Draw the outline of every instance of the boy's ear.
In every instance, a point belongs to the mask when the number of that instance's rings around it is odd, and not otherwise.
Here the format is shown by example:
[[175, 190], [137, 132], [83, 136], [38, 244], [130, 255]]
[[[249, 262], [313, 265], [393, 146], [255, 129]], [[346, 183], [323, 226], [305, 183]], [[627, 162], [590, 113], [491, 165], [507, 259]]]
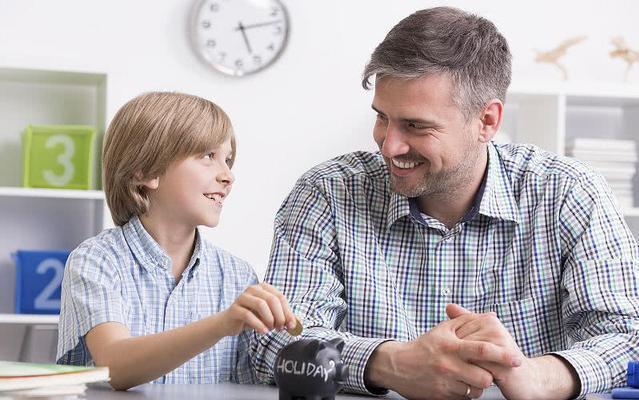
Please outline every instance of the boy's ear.
[[154, 190], [158, 188], [159, 186], [159, 177], [151, 178], [152, 179], [144, 178], [142, 174], [142, 173], [138, 171], [138, 172], [135, 173], [135, 183], [140, 186], [142, 186], [148, 189]]

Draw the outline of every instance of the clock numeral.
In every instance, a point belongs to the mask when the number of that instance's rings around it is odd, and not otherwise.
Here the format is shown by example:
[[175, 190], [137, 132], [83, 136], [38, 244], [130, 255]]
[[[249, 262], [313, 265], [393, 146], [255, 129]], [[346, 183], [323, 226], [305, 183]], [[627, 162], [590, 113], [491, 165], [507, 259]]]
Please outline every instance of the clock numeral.
[[281, 26], [275, 26], [274, 29], [274, 34], [277, 35], [281, 35], [283, 31]]
[[211, 39], [208, 39], [206, 43], [207, 47], [211, 47], [212, 48], [216, 47], [216, 43], [217, 44], [215, 40]]
[[273, 17], [276, 17], [279, 13], [280, 9], [277, 7], [273, 7], [272, 6], [271, 11], [270, 15]]
[[206, 20], [205, 20], [203, 21], [202, 22], [202, 27], [206, 29], [210, 28], [211, 26], [211, 25], [210, 21]]
[[220, 9], [220, 5], [217, 3], [212, 3], [209, 8], [211, 12], [218, 12]]
[[235, 63], [236, 68], [238, 69], [242, 69], [243, 67], [243, 60], [241, 59], [236, 59], [234, 65]]
[[268, 47], [267, 45], [267, 49], [271, 51], [275, 51], [275, 47], [273, 43], [270, 43]]
[[261, 56], [257, 55], [255, 55], [254, 54], [253, 59], [254, 64], [259, 65], [262, 63], [262, 59]]
[[221, 52], [218, 54], [220, 61], [224, 61], [226, 57], [226, 52]]

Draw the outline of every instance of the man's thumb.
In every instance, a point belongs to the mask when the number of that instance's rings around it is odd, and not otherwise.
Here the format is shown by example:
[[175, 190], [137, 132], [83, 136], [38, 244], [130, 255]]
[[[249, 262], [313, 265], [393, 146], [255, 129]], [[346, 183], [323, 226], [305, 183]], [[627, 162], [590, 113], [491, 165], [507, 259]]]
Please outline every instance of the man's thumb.
[[449, 318], [452, 319], [456, 318], [462, 315], [471, 313], [472, 312], [468, 310], [461, 306], [460, 305], [451, 303], [446, 306], [446, 313]]

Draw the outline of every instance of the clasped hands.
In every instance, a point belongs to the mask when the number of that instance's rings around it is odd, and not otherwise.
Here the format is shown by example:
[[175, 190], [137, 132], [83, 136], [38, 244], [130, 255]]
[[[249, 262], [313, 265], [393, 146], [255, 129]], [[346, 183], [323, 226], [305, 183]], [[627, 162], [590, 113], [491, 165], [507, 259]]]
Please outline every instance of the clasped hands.
[[[439, 324], [425, 334], [409, 342], [386, 342], [379, 346], [370, 358], [366, 371], [366, 381], [373, 387], [389, 388], [410, 399], [452, 399], [479, 398], [485, 389], [495, 383], [507, 399], [527, 399], [566, 398], [574, 394], [575, 383], [566, 366], [559, 358], [551, 355], [528, 359], [522, 352], [508, 331], [502, 324], [495, 313], [473, 313], [456, 304], [449, 304], [445, 310], [450, 319]], [[566, 381], [566, 388], [547, 385], [553, 380], [548, 377], [553, 374]]]

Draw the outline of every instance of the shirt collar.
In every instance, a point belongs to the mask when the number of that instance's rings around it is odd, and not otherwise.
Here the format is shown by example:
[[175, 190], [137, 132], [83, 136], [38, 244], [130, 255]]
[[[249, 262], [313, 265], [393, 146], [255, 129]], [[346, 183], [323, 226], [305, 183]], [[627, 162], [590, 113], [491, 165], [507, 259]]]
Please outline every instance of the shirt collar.
[[[461, 222], [468, 222], [478, 214], [482, 214], [494, 218], [508, 220], [518, 223], [518, 204], [514, 197], [510, 181], [493, 143], [488, 144], [488, 167], [485, 173], [470, 210], [464, 216]], [[423, 220], [417, 204], [416, 199], [407, 197], [391, 191], [391, 195], [387, 221], [387, 229], [402, 216], [412, 215], [419, 221]]]
[[[146, 230], [142, 224], [137, 214], [131, 218], [122, 228], [126, 239], [134, 255], [144, 269], [150, 272], [155, 269], [159, 268], [167, 270], [171, 267], [171, 259], [160, 246]], [[201, 249], [201, 236], [198, 228], [196, 231], [194, 252], [186, 269], [192, 269], [197, 267], [200, 263]]]
[[502, 163], [494, 144], [491, 142], [488, 146], [488, 168], [485, 191], [479, 209], [479, 213], [491, 217], [499, 219], [508, 220], [517, 223], [519, 222], [519, 211], [518, 202], [515, 197], [509, 177], [504, 165]]

